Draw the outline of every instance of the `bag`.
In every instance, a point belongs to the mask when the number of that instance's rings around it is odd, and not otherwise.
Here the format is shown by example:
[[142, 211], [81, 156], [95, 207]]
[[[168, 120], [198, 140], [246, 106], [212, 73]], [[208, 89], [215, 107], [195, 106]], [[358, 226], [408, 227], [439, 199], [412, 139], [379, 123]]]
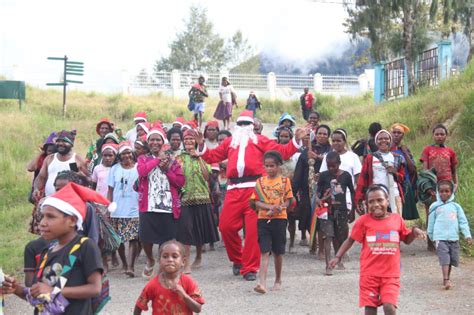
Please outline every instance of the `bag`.
[[414, 193], [410, 182], [406, 181], [405, 181], [403, 185], [404, 195], [404, 201], [402, 211], [402, 216], [404, 220], [412, 220], [419, 219], [419, 214], [417, 208], [415, 196], [415, 193]]
[[102, 283], [100, 295], [98, 297], [92, 298], [92, 310], [94, 315], [100, 313], [100, 312], [103, 308], [111, 299], [109, 292], [110, 285], [109, 284], [109, 280], [108, 278], [105, 274], [102, 278]]
[[195, 108], [195, 104], [194, 102], [190, 97], [187, 107], [189, 111], [193, 111]]

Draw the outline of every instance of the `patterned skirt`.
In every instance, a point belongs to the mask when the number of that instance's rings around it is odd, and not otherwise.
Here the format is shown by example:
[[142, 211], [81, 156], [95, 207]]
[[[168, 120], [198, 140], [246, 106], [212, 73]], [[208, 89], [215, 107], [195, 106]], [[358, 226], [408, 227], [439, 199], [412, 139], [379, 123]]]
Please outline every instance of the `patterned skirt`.
[[120, 237], [123, 243], [128, 241], [139, 240], [139, 218], [137, 217], [135, 218], [111, 218], [111, 224], [114, 229]]

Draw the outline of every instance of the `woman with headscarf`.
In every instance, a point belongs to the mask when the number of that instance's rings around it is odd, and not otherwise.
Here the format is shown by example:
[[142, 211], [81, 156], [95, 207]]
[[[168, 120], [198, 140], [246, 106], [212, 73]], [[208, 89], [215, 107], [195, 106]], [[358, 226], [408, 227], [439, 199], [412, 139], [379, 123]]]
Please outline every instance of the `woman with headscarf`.
[[389, 206], [392, 212], [401, 214], [403, 206], [403, 190], [402, 185], [405, 178], [405, 169], [404, 164], [406, 163], [403, 156], [390, 151], [392, 144], [392, 137], [389, 131], [382, 129], [376, 134], [375, 139], [378, 149], [378, 151], [368, 154], [364, 160], [361, 173], [358, 179], [355, 200], [359, 214], [364, 213], [364, 208], [363, 201], [365, 197], [366, 190], [373, 184], [378, 184], [383, 185], [388, 188]]
[[206, 146], [211, 149], [212, 149], [216, 148], [219, 144], [217, 139], [219, 131], [219, 125], [217, 121], [208, 121], [206, 125], [204, 131], [204, 135]]
[[139, 237], [148, 260], [142, 275], [148, 279], [152, 274], [155, 261], [152, 250], [154, 244], [160, 245], [167, 241], [176, 238], [177, 221], [180, 215], [180, 200], [178, 190], [184, 186], [185, 180], [181, 166], [172, 157], [172, 153], [168, 146], [164, 130], [157, 126], [148, 131], [147, 142], [150, 150], [149, 154], [143, 155], [138, 158], [137, 169], [139, 177], [138, 185], [139, 201]]
[[[176, 158], [181, 166], [185, 177], [185, 185], [182, 190], [181, 199], [181, 214], [178, 226], [177, 240], [184, 244], [186, 249], [186, 258], [185, 262], [184, 273], [191, 273], [191, 268], [198, 268], [201, 264], [202, 251], [204, 244], [219, 241], [216, 222], [212, 210], [212, 203], [210, 197], [209, 183], [211, 170], [209, 165], [204, 162], [198, 155], [196, 151], [196, 139], [197, 131], [190, 129], [185, 131], [183, 136], [184, 142], [184, 151]], [[196, 256], [192, 265], [190, 265], [190, 246], [196, 246]]]
[[[96, 132], [99, 136], [95, 143], [91, 144], [88, 151], [86, 155], [86, 163], [89, 173], [89, 175], [92, 174], [93, 170], [96, 166], [100, 164], [101, 158], [101, 148], [104, 143], [104, 139], [106, 135], [113, 132], [114, 126], [112, 122], [107, 118], [102, 118], [96, 125]], [[116, 144], [118, 144], [118, 140]]]
[[[311, 198], [310, 194], [315, 190], [315, 182], [311, 183], [309, 182], [310, 166], [309, 162], [313, 163], [313, 173], [318, 175], [324, 158], [331, 149], [331, 145], [328, 138], [331, 136], [331, 130], [329, 126], [325, 125], [321, 125], [316, 129], [315, 136], [315, 141], [311, 141], [311, 146], [308, 145], [302, 152], [296, 165], [294, 176], [292, 182], [292, 189], [295, 195], [299, 197], [299, 203], [304, 206], [299, 206], [299, 222], [298, 227], [302, 234], [302, 240], [306, 238], [306, 231], [310, 232], [311, 224]], [[324, 249], [322, 245], [322, 236], [320, 236], [319, 258], [323, 258], [324, 253]], [[308, 128], [308, 133], [304, 140], [309, 143], [312, 131]], [[312, 246], [312, 252], [315, 252], [315, 246]], [[311, 185], [312, 191], [309, 190]], [[289, 227], [290, 229], [291, 222], [290, 221]]]
[[402, 143], [405, 134], [411, 130], [405, 125], [400, 123], [396, 123], [391, 126], [392, 141], [393, 140], [391, 151], [404, 157], [405, 162], [404, 166], [405, 170], [405, 179], [403, 183], [404, 202], [402, 215], [405, 220], [411, 220], [418, 219], [419, 217], [416, 204], [417, 203], [415, 190], [417, 179], [417, 171], [414, 159], [412, 154], [408, 147]]

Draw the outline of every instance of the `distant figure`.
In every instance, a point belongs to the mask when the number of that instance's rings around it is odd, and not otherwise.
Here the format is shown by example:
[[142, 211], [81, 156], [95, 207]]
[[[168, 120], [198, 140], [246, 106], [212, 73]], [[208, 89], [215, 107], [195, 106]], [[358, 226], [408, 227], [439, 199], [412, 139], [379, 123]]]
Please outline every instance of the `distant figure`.
[[142, 123], [146, 123], [147, 121], [147, 114], [144, 112], [137, 112], [134, 117], [134, 122], [135, 126], [129, 130], [128, 131], [125, 136], [131, 143], [135, 143], [135, 142], [137, 139], [138, 134], [137, 129], [139, 124]]
[[220, 100], [214, 114], [214, 118], [218, 120], [223, 120], [223, 129], [230, 129], [230, 121], [232, 114], [233, 105], [237, 105], [236, 102], [236, 94], [234, 89], [228, 80], [227, 77], [223, 77], [221, 82], [221, 86], [219, 88], [219, 94]]
[[301, 105], [303, 118], [307, 121], [310, 113], [313, 111], [313, 104], [315, 100], [314, 96], [309, 92], [309, 88], [305, 87], [304, 89], [304, 93], [301, 95], [300, 99], [300, 103]]
[[204, 85], [205, 80], [204, 76], [200, 75], [198, 79], [198, 83], [194, 84], [191, 88], [188, 94], [190, 98], [194, 103], [194, 107], [193, 111], [195, 120], [198, 121], [199, 129], [201, 128], [202, 120], [202, 116], [204, 112], [205, 106], [205, 99], [208, 95], [205, 83]]
[[252, 111], [254, 115], [254, 118], [256, 115], [256, 110], [259, 109], [261, 110], [261, 104], [256, 95], [253, 91], [251, 91], [247, 100], [246, 109]]

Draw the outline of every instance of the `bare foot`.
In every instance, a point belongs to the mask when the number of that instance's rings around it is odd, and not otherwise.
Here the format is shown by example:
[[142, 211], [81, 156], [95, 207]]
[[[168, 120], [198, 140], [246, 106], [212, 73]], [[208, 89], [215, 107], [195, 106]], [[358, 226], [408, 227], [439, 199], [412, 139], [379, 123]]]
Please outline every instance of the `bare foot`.
[[450, 280], [448, 279], [446, 280], [444, 280], [444, 286], [445, 290], [449, 290], [454, 287], [454, 286]]
[[209, 248], [209, 251], [215, 251], [215, 247], [214, 244], [211, 244]]
[[288, 253], [291, 254], [295, 253], [294, 252], [294, 248], [291, 244], [288, 249]]
[[191, 268], [195, 269], [201, 267], [201, 259], [194, 259], [196, 260], [192, 263]]
[[134, 270], [130, 268], [124, 273], [131, 278], [134, 278], [135, 276]]
[[325, 275], [328, 276], [332, 276], [333, 274], [333, 270], [330, 268], [326, 268]]
[[113, 254], [112, 257], [112, 267], [115, 268], [119, 266], [119, 262], [116, 254]]
[[281, 288], [281, 282], [275, 282], [272, 288], [270, 289], [273, 291], [279, 291]]
[[129, 267], [124, 265], [121, 269], [122, 272], [126, 274], [129, 269], [127, 268]]
[[340, 270], [345, 270], [345, 267], [343, 263], [341, 262], [337, 265], [337, 269]]
[[267, 291], [265, 287], [259, 284], [257, 284], [257, 285], [254, 289], [254, 291], [259, 293], [263, 294], [267, 293]]
[[321, 252], [319, 252], [318, 255], [318, 260], [325, 260], [325, 254]]

